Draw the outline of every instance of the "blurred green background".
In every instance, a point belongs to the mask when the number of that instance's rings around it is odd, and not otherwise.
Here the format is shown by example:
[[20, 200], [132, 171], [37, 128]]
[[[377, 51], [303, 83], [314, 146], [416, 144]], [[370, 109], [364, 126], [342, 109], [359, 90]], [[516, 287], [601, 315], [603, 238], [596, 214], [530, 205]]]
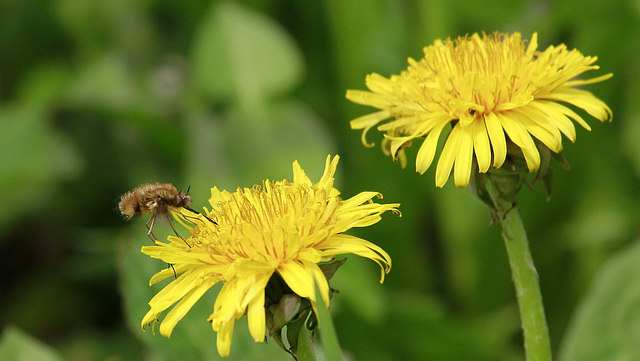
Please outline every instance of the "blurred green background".
[[[148, 288], [149, 277], [167, 266], [138, 252], [141, 246], [150, 244], [141, 218], [125, 223], [116, 208], [121, 193], [146, 182], [171, 182], [191, 192], [196, 210], [207, 205], [210, 187], [232, 190], [270, 179], [292, 179], [291, 163], [297, 159], [313, 180], [319, 180], [327, 153], [341, 155], [336, 184], [346, 198], [368, 189], [383, 192], [383, 202], [401, 202], [402, 218], [386, 214], [378, 225], [350, 232], [382, 246], [393, 258], [393, 269], [383, 285], [378, 284], [378, 268], [373, 262], [352, 256], [331, 283], [341, 291], [331, 305], [344, 353], [354, 360], [523, 360], [519, 319], [505, 251], [498, 226], [490, 226], [490, 212], [466, 190], [453, 188], [452, 179], [443, 190], [434, 188], [434, 166], [422, 176], [413, 171], [416, 148], [408, 150], [409, 166], [404, 171], [378, 148], [363, 148], [359, 131], [349, 130], [349, 120], [372, 111], [345, 100], [346, 89], [365, 89], [364, 76], [374, 71], [386, 76], [405, 70], [407, 57], [421, 58], [422, 48], [437, 39], [484, 31], [520, 31], [526, 39], [537, 30], [541, 49], [563, 42], [587, 55], [598, 55], [601, 69], [589, 77], [614, 72], [613, 79], [587, 87], [613, 108], [613, 123], [602, 124], [589, 117], [592, 133], [580, 128], [575, 145], [565, 139], [564, 154], [573, 168], [567, 172], [556, 162], [553, 198], [548, 203], [540, 189], [521, 191], [520, 204], [540, 278], [556, 360], [640, 360], [640, 255], [638, 202], [640, 198], [639, 30], [640, 2], [636, 0], [483, 1], [357, 0], [295, 1], [273, 0], [234, 1], [114, 0], [0, 0], [0, 184], [0, 273], [0, 360], [216, 360], [215, 336], [205, 318], [211, 311], [216, 291], [208, 293], [177, 327], [171, 339], [142, 332], [139, 323], [150, 299], [165, 283]], [[254, 345], [241, 318], [237, 323], [230, 360], [290, 360], [273, 342]], [[379, 134], [371, 133], [368, 140], [380, 142]]]

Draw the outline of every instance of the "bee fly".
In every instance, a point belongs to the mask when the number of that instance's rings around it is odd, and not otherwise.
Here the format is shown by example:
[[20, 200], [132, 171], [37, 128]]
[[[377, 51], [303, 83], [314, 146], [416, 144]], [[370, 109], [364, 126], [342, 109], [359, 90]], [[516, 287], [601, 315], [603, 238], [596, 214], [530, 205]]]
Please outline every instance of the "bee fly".
[[[158, 216], [165, 217], [174, 233], [180, 238], [184, 240], [177, 232], [173, 226], [169, 217], [169, 212], [174, 211], [178, 208], [184, 208], [196, 214], [201, 214], [187, 206], [193, 201], [188, 192], [179, 192], [173, 184], [165, 183], [155, 183], [153, 184], [146, 184], [139, 187], [135, 188], [121, 196], [119, 204], [119, 208], [121, 212], [127, 220], [137, 215], [152, 214], [151, 218], [146, 223], [149, 238], [156, 244], [157, 240], [152, 231]], [[210, 221], [215, 224], [217, 223], [205, 216]], [[184, 242], [191, 247], [186, 241]]]
[[[170, 211], [176, 211], [176, 208], [184, 208], [196, 214], [201, 214], [187, 206], [193, 201], [188, 192], [179, 192], [173, 184], [165, 183], [155, 183], [153, 184], [146, 184], [133, 189], [121, 196], [119, 204], [119, 208], [121, 212], [127, 220], [137, 215], [152, 214], [151, 218], [145, 224], [148, 230], [147, 236], [157, 245], [157, 239], [153, 233], [153, 228], [158, 216], [164, 217], [175, 234], [184, 241], [187, 246], [192, 247], [178, 233], [173, 226], [169, 214]], [[205, 217], [214, 224], [218, 224], [206, 216]], [[168, 265], [173, 269], [173, 264]]]

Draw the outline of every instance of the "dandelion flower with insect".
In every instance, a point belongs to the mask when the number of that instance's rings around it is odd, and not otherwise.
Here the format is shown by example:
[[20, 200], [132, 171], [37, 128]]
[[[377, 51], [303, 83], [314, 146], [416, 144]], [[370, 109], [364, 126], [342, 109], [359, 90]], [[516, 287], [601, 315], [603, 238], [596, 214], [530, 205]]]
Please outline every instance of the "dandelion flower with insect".
[[[174, 237], [168, 237], [169, 242], [143, 247], [142, 253], [175, 265], [175, 270], [180, 275], [149, 301], [150, 309], [141, 322], [142, 328], [151, 323], [161, 322], [159, 330], [162, 335], [169, 337], [178, 322], [204, 293], [219, 282], [224, 282], [213, 307], [213, 312], [208, 320], [217, 334], [217, 346], [220, 356], [229, 355], [235, 320], [246, 314], [250, 332], [256, 342], [264, 342], [266, 333], [266, 294], [272, 277], [279, 277], [291, 291], [290, 295], [296, 295], [316, 306], [316, 285], [325, 304], [329, 304], [330, 288], [320, 264], [331, 260], [337, 255], [351, 253], [372, 259], [381, 266], [381, 283], [391, 266], [391, 258], [382, 248], [363, 239], [342, 233], [354, 227], [365, 227], [377, 223], [385, 211], [397, 212], [398, 204], [380, 204], [372, 201], [381, 194], [374, 192], [363, 192], [349, 199], [342, 199], [338, 190], [333, 187], [334, 177], [339, 157], [328, 157], [323, 175], [319, 182], [313, 184], [296, 161], [293, 165], [293, 181], [264, 181], [262, 186], [239, 189], [232, 193], [212, 188], [211, 208], [205, 215], [218, 224], [206, 220], [204, 215], [184, 219], [194, 225], [187, 240], [193, 247], [187, 249]], [[158, 273], [150, 280], [151, 285], [172, 275], [166, 270]], [[173, 308], [159, 321], [160, 315], [174, 304]]]

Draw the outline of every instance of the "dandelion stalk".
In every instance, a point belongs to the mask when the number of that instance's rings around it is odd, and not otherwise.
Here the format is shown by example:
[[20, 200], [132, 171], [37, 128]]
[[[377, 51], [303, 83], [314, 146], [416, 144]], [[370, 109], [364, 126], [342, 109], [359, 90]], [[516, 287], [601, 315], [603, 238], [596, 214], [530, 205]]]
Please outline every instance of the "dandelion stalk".
[[335, 329], [329, 311], [329, 309], [320, 296], [320, 291], [316, 285], [315, 289], [317, 301], [317, 314], [320, 334], [325, 354], [325, 358], [328, 360], [343, 361], [341, 350]]
[[496, 216], [501, 226], [503, 238], [506, 246], [521, 317], [521, 324], [524, 335], [524, 344], [527, 361], [552, 361], [552, 356], [548, 330], [544, 310], [543, 302], [539, 285], [539, 281], [529, 247], [525, 229], [519, 214], [517, 206], [513, 201], [506, 199], [490, 180], [486, 187], [495, 208]]

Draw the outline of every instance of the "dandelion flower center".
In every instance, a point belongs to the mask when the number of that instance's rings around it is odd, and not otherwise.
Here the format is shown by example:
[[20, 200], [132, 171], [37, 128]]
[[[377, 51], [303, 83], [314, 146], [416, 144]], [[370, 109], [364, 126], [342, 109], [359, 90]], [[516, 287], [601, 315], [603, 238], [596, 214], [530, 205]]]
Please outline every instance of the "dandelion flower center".
[[250, 189], [238, 190], [229, 200], [217, 202], [215, 209], [208, 214], [221, 226], [199, 227], [192, 237], [196, 247], [204, 247], [214, 257], [225, 257], [228, 262], [247, 259], [257, 262], [271, 262], [297, 259], [302, 251], [318, 248], [331, 234], [337, 220], [334, 215], [341, 203], [339, 198], [330, 198], [326, 190], [285, 181], [275, 183], [266, 180], [261, 187], [257, 186]]

